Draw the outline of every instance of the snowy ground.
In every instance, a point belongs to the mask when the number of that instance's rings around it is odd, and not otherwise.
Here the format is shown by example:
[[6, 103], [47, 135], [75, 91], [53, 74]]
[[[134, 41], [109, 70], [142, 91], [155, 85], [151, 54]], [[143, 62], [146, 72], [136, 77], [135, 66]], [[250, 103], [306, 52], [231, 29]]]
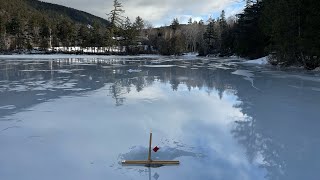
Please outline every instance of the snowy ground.
[[267, 65], [268, 63], [268, 56], [260, 58], [259, 59], [251, 60], [249, 60], [242, 63], [246, 64], [250, 64], [263, 65]]
[[42, 60], [61, 59], [72, 58], [91, 59], [98, 59], [96, 58], [103, 59], [123, 59], [139, 57], [152, 58], [161, 57], [158, 55], [149, 55], [131, 56], [125, 56], [107, 55], [81, 55], [63, 54], [52, 54], [48, 55], [44, 54], [24, 54], [26, 55], [20, 54], [16, 54], [18, 55], [0, 55], [0, 61], [1, 59], [4, 60], [34, 60], [38, 59]]

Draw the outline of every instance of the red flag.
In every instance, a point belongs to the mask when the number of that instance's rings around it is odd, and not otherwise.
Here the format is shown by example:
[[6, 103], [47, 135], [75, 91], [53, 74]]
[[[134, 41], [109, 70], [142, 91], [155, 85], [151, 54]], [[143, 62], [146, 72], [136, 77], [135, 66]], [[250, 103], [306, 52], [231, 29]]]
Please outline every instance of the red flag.
[[154, 149], [153, 147], [153, 151], [156, 152], [160, 149], [157, 145]]

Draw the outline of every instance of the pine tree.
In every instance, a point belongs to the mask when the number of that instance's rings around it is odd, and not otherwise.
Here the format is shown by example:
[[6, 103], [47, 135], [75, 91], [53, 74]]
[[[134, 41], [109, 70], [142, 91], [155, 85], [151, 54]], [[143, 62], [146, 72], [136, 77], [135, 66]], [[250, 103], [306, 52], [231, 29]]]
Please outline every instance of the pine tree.
[[49, 26], [48, 22], [44, 17], [40, 23], [40, 28], [39, 33], [41, 40], [40, 44], [40, 48], [45, 49], [49, 48], [50, 46], [50, 44], [51, 30]]
[[223, 10], [222, 10], [219, 20], [219, 24], [220, 36], [219, 41], [220, 48], [219, 46], [220, 55], [223, 56], [224, 56], [231, 52], [229, 52], [230, 47], [228, 47], [229, 42], [227, 42], [231, 39], [228, 39], [229, 32], [228, 30], [228, 26], [225, 15], [225, 11]]
[[305, 64], [307, 66], [306, 68], [312, 69], [320, 66], [320, 32], [319, 34], [320, 26], [320, 20], [319, 22], [320, 16], [320, 1], [316, 0], [308, 0], [306, 1], [305, 1], [304, 5], [301, 10], [301, 26], [300, 30], [301, 36], [300, 47], [303, 47], [304, 58]]
[[110, 17], [109, 18], [111, 25], [112, 28], [120, 27], [122, 25], [123, 21], [123, 17], [122, 14], [126, 11], [122, 9], [123, 7], [122, 2], [121, 4], [118, 0], [114, 0], [113, 3], [113, 8], [109, 14], [106, 14]]
[[138, 31], [142, 31], [144, 28], [144, 23], [143, 19], [139, 16], [137, 18], [136, 16], [135, 23], [134, 21], [133, 25]]
[[270, 50], [274, 56], [272, 63], [275, 64], [285, 65], [300, 64], [309, 69], [313, 69], [320, 66], [320, 53], [317, 47], [319, 47], [319, 20], [320, 16], [319, 11], [319, 1], [313, 0], [308, 0], [304, 1], [298, 0], [281, 0], [277, 1], [273, 0], [265, 1], [264, 20], [264, 32], [271, 36], [271, 43], [269, 47]]
[[75, 25], [71, 23], [71, 22], [67, 20], [64, 20], [57, 24], [57, 36], [60, 41], [64, 47], [68, 47], [73, 46], [75, 45], [76, 37], [76, 32]]
[[111, 29], [106, 29], [104, 33], [103, 40], [103, 42], [104, 46], [109, 47], [111, 47], [117, 43], [113, 40], [113, 35], [111, 31], [109, 30]]
[[236, 26], [236, 43], [235, 48], [236, 54], [242, 57], [253, 58], [258, 58], [266, 55], [265, 48], [269, 42], [269, 37], [265, 35], [261, 28], [261, 21], [263, 9], [263, 3], [259, 2], [251, 5], [251, 6], [245, 8], [243, 13], [237, 15], [238, 19]]
[[[133, 25], [131, 22], [129, 18], [127, 17], [124, 24], [123, 31], [123, 36], [124, 40], [123, 45], [129, 47], [127, 46], [134, 45], [136, 43], [136, 39], [138, 35], [139, 31], [139, 24], [141, 21], [142, 23], [142, 19], [139, 17], [136, 18], [136, 21]], [[138, 21], [139, 23], [137, 23]]]
[[91, 30], [91, 46], [98, 47], [102, 47], [103, 45], [103, 31], [101, 25], [96, 22], [95, 21]]
[[219, 24], [220, 26], [223, 30], [227, 28], [227, 24], [225, 12], [226, 11], [222, 10], [219, 20]]
[[171, 24], [171, 27], [174, 31], [177, 30], [180, 25], [178, 18], [174, 18]]
[[133, 23], [132, 25], [131, 21], [129, 17], [126, 17], [124, 22], [123, 25], [122, 29], [125, 30], [131, 29], [133, 27]]
[[78, 33], [78, 39], [80, 46], [84, 48], [85, 47], [91, 46], [90, 45], [90, 41], [91, 37], [89, 28], [87, 26], [83, 25], [81, 25], [81, 27], [79, 29], [77, 35]]
[[5, 29], [5, 25], [6, 23], [3, 17], [1, 15], [0, 17], [0, 51], [2, 51], [6, 49], [5, 44], [5, 31], [6, 31]]
[[249, 8], [250, 8], [250, 7], [252, 4], [252, 0], [246, 0], [246, 6], [244, 7]]
[[210, 18], [209, 23], [206, 28], [206, 31], [203, 36], [204, 36], [205, 44], [206, 42], [205, 48], [205, 52], [204, 50], [205, 55], [208, 54], [216, 53], [217, 49], [217, 33], [215, 29], [215, 24], [216, 24], [215, 20], [211, 19]]
[[25, 42], [26, 39], [25, 34], [25, 28], [24, 24], [22, 20], [23, 20], [20, 14], [16, 14], [6, 25], [6, 32], [13, 36], [11, 37], [12, 41], [12, 44], [11, 42], [10, 49], [12, 50], [23, 49], [23, 48], [26, 43]]
[[19, 19], [21, 18], [18, 17], [14, 17], [11, 19], [12, 20], [8, 22], [6, 26], [6, 31], [10, 34], [14, 36], [19, 35], [17, 34], [22, 33], [22, 23]]

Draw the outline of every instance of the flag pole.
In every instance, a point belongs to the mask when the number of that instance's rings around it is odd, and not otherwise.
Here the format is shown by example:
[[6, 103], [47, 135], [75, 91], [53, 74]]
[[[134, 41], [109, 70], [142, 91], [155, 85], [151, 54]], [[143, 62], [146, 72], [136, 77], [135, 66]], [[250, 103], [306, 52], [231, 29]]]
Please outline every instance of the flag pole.
[[157, 160], [153, 161], [151, 158], [151, 154], [152, 148], [151, 150], [152, 140], [152, 131], [150, 131], [149, 148], [148, 156], [148, 160], [132, 160], [128, 161], [126, 160], [122, 161], [122, 165], [139, 165], [152, 166], [156, 166], [173, 165], [178, 165], [181, 163], [178, 161], [169, 161]]
[[151, 158], [151, 152], [152, 138], [152, 131], [150, 131], [150, 135], [149, 144], [149, 148], [148, 161], [152, 161]]

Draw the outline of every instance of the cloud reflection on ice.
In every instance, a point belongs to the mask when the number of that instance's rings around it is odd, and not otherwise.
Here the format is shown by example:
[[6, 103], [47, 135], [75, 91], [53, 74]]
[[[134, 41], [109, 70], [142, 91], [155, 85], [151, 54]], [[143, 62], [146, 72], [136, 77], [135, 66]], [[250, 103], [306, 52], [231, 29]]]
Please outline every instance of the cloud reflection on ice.
[[[316, 109], [318, 101], [315, 81], [309, 81], [307, 76], [304, 81], [292, 79], [288, 82], [280, 78], [258, 73], [250, 69], [245, 71], [250, 73], [250, 77], [263, 92], [251, 87], [240, 73], [234, 74], [234, 66], [208, 60], [181, 61], [155, 60], [160, 57], [152, 57], [156, 62], [157, 68], [153, 68], [150, 59], [120, 59], [111, 61], [82, 59], [62, 59], [54, 61], [18, 61], [14, 63], [0, 63], [0, 130], [5, 129], [0, 134], [1, 151], [0, 173], [4, 179], [120, 179], [147, 179], [151, 176], [162, 179], [287, 179], [297, 174], [293, 167], [300, 161], [295, 158], [296, 153], [302, 162], [311, 162], [308, 154], [313, 154], [311, 143], [316, 148], [319, 135], [316, 130]], [[141, 158], [145, 154], [150, 128], [154, 133], [154, 144], [164, 148], [158, 155], [159, 159], [178, 159], [183, 163], [178, 167], [163, 167], [151, 172], [143, 167], [122, 167], [118, 163], [122, 158], [131, 159]], [[295, 149], [291, 139], [295, 133], [299, 133], [298, 143], [304, 142], [303, 146]], [[303, 113], [311, 123], [306, 125], [300, 118]], [[300, 131], [300, 127], [307, 127], [310, 131]], [[301, 91], [312, 96], [301, 96]], [[301, 109], [300, 103], [309, 108]], [[42, 71], [30, 71], [35, 67]], [[129, 70], [140, 69], [134, 73]], [[113, 66], [114, 62], [122, 66]], [[296, 122], [290, 124], [289, 119]], [[310, 144], [305, 140], [310, 138]], [[279, 101], [273, 102], [274, 97]], [[307, 171], [300, 167], [300, 171]], [[311, 178], [315, 174], [309, 173]], [[318, 166], [316, 163], [312, 170]], [[134, 150], [129, 148], [135, 146]]]

